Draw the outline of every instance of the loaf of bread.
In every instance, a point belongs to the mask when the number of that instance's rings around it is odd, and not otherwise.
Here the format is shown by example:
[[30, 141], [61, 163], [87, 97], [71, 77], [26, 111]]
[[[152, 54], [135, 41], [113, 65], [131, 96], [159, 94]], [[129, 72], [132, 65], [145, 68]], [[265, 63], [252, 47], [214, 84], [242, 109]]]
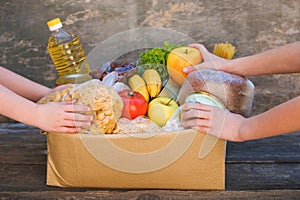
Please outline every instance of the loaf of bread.
[[221, 71], [217, 71], [209, 69], [202, 69], [190, 73], [181, 88], [178, 95], [178, 101], [180, 105], [184, 104], [187, 97], [191, 94], [199, 92], [206, 92], [211, 94], [220, 99], [229, 111], [245, 116], [249, 116], [251, 112], [253, 101], [254, 91], [254, 87], [253, 83], [249, 80], [243, 77]]

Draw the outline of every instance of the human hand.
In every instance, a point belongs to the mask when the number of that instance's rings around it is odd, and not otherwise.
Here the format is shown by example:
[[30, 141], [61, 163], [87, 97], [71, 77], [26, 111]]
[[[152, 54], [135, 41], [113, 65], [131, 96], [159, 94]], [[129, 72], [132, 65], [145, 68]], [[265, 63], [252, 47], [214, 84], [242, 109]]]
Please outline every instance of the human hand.
[[206, 49], [204, 45], [200, 44], [192, 44], [188, 46], [196, 48], [202, 53], [203, 62], [197, 65], [186, 67], [182, 70], [186, 73], [189, 73], [196, 70], [203, 69], [210, 69], [227, 71], [225, 70], [224, 69], [224, 65], [231, 61], [228, 60], [223, 58], [222, 58], [211, 53]]
[[91, 121], [93, 120], [93, 116], [83, 114], [84, 112], [88, 112], [91, 109], [87, 106], [73, 104], [76, 102], [72, 101], [70, 102], [52, 102], [45, 104], [37, 104], [36, 122], [36, 126], [45, 131], [54, 132], [61, 132], [72, 133], [80, 131], [82, 127], [89, 126], [91, 125]]
[[187, 103], [182, 106], [182, 117], [181, 115], [182, 122], [182, 126], [186, 128], [192, 128], [211, 135], [221, 138], [225, 140], [239, 142], [243, 141], [239, 134], [239, 130], [242, 124], [246, 120], [243, 116], [236, 114], [230, 112], [230, 111], [226, 110], [213, 106], [197, 103]]

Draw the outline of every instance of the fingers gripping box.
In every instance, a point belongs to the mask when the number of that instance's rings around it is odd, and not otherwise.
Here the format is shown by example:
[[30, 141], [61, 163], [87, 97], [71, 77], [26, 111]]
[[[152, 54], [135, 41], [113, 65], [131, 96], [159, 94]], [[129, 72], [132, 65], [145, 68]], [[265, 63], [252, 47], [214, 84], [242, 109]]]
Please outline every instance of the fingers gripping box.
[[103, 134], [99, 135], [81, 134], [46, 133], [48, 149], [47, 168], [47, 185], [51, 186], [70, 187], [113, 188], [127, 188], [172, 189], [215, 190], [223, 190], [225, 187], [225, 159], [226, 141], [189, 129], [175, 132], [161, 132], [153, 134]]

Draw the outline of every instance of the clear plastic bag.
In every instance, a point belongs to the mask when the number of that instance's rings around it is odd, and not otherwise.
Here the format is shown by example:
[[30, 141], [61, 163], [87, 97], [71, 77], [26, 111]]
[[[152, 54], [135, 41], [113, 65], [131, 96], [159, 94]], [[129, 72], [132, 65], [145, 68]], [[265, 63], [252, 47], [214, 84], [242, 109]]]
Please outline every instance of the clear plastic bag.
[[120, 92], [126, 90], [130, 90], [130, 87], [124, 83], [122, 82], [116, 82], [113, 86], [113, 87], [116, 92]]
[[116, 72], [112, 72], [108, 74], [103, 78], [102, 82], [103, 84], [108, 86], [113, 87], [113, 86], [118, 80], [118, 73]]
[[91, 111], [87, 113], [93, 115], [93, 120], [91, 126], [83, 128], [82, 132], [97, 134], [106, 133], [117, 133], [117, 121], [120, 117], [122, 112], [123, 106], [123, 102], [120, 96], [114, 91], [113, 87], [108, 86], [103, 84], [100, 80], [92, 79], [92, 80], [79, 84], [75, 84], [63, 89], [50, 94], [39, 101], [40, 104], [47, 103], [53, 101], [59, 102], [76, 100], [76, 103], [82, 105], [86, 105], [90, 107]]
[[161, 128], [161, 131], [168, 132], [183, 130], [184, 130], [184, 128], [181, 124], [181, 111], [182, 111], [181, 107], [178, 107], [173, 114], [169, 119], [166, 124], [166, 125]]
[[162, 129], [159, 126], [148, 118], [143, 116], [140, 116], [136, 118], [132, 120], [131, 120], [124, 118], [120, 118], [118, 121], [118, 128], [120, 129], [120, 133], [153, 133], [158, 132]]

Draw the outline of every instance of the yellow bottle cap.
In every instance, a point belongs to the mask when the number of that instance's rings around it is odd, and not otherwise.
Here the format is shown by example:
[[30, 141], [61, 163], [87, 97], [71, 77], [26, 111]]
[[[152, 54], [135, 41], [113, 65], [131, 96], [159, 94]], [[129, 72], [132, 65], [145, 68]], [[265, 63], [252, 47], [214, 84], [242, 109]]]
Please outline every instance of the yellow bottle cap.
[[62, 24], [60, 19], [59, 18], [55, 18], [55, 19], [48, 21], [47, 24], [50, 30], [50, 31], [57, 30], [57, 29], [62, 27]]

